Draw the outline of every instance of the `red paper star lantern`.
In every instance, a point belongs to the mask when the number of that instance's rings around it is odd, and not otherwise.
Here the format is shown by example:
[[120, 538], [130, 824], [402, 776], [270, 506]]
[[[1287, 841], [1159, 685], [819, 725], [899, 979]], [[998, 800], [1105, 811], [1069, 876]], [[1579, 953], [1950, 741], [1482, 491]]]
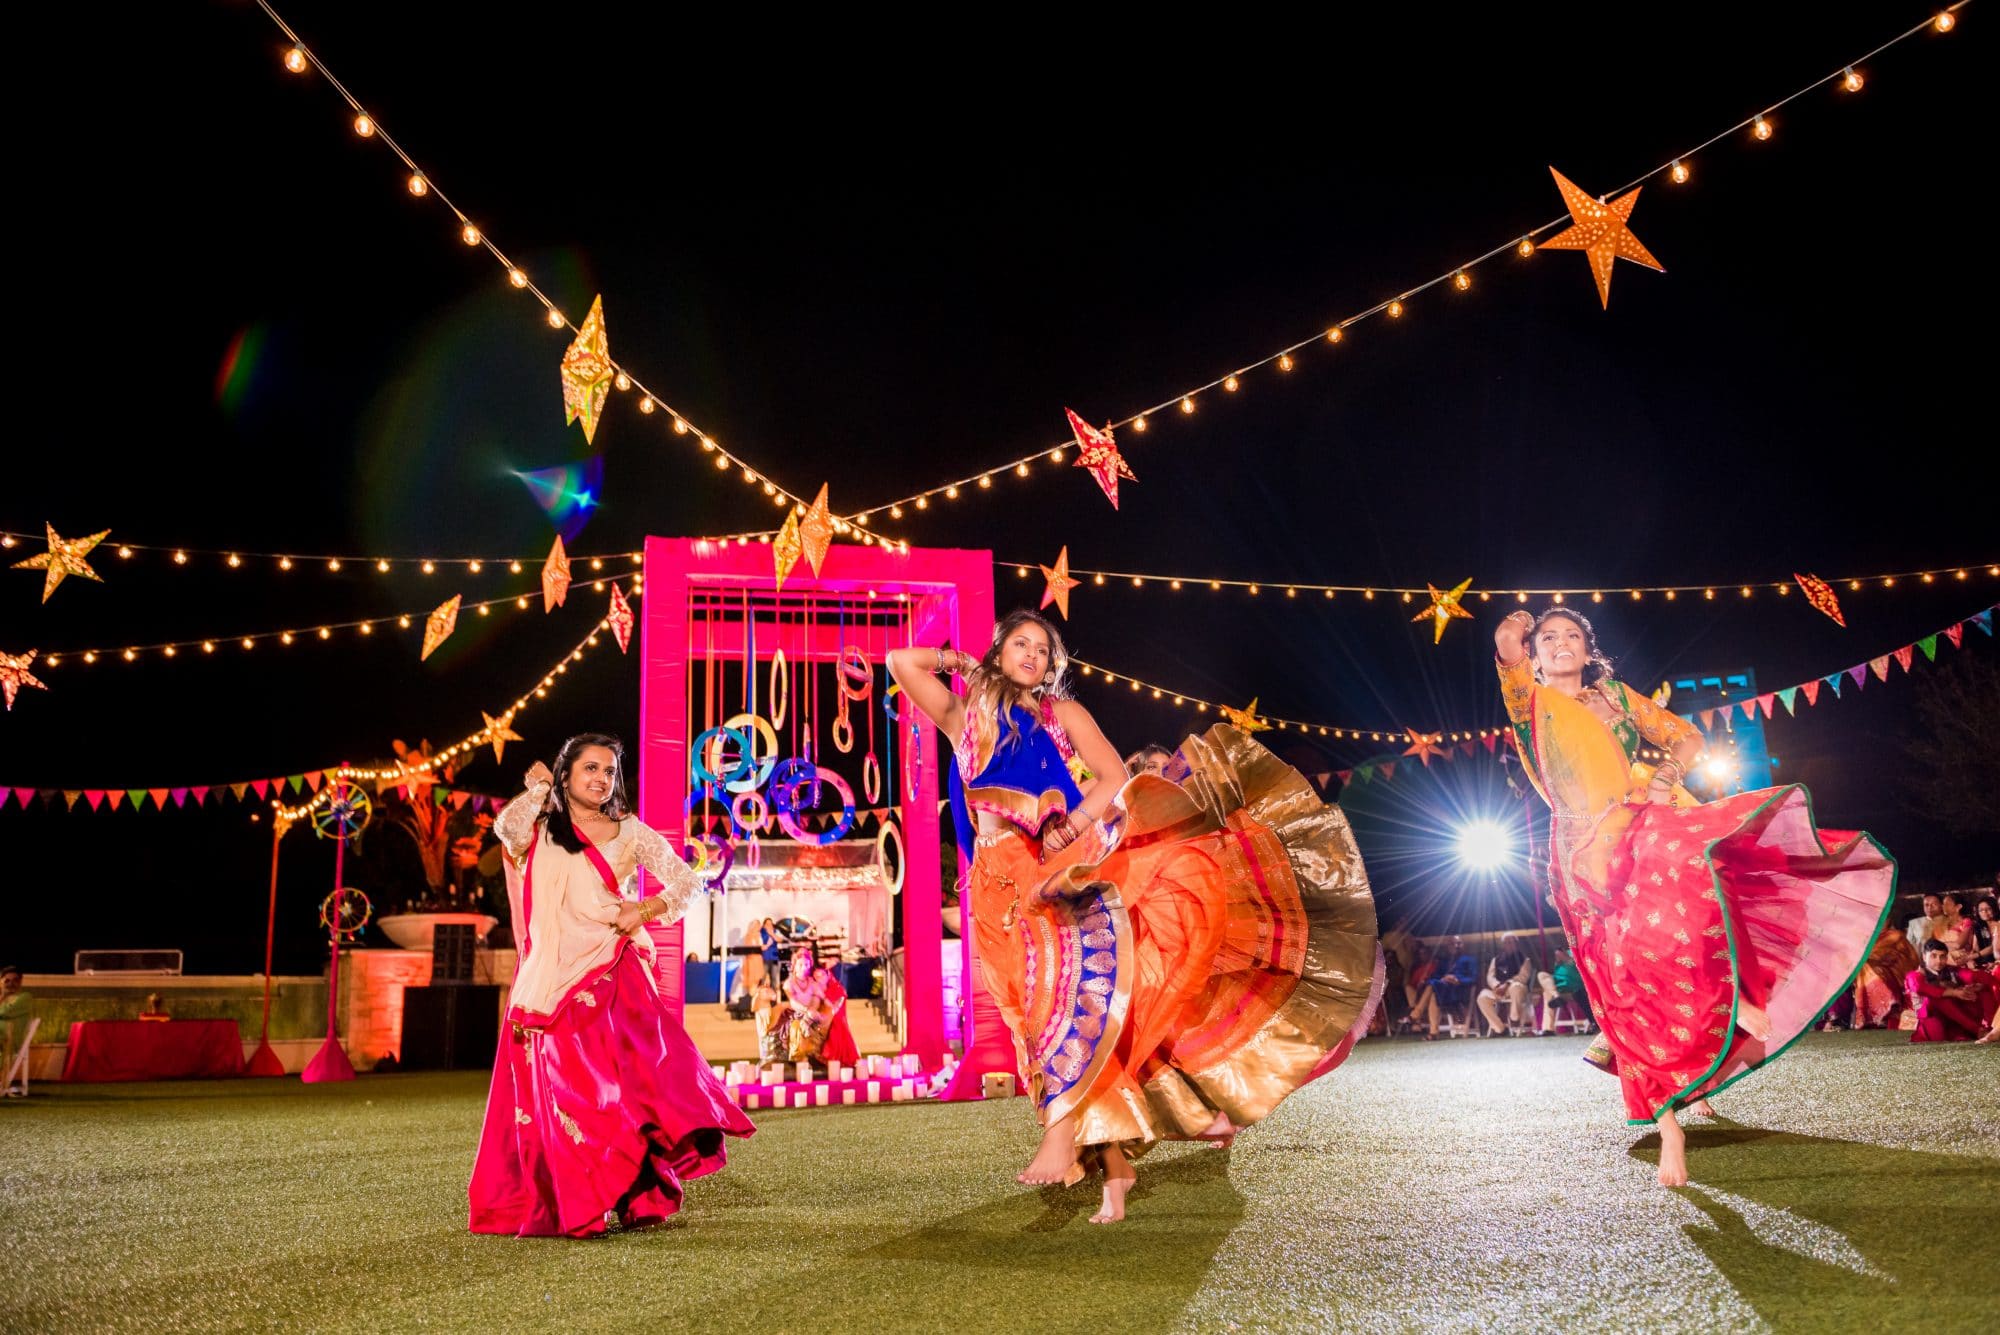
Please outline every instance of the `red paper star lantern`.
[[1444, 749], [1438, 744], [1441, 738], [1429, 736], [1406, 730], [1406, 736], [1412, 744], [1401, 754], [1417, 756], [1428, 768], [1431, 756], [1444, 754]]
[[619, 586], [612, 583], [607, 621], [623, 654], [627, 652], [635, 620], [633, 613]]
[[1794, 577], [1811, 605], [1817, 610], [1844, 628], [1846, 624], [1843, 613], [1834, 590], [1827, 582], [1812, 574], [1795, 573]]
[[0, 653], [0, 694], [4, 694], [5, 707], [10, 712], [19, 688], [26, 687], [47, 690], [46, 685], [29, 670], [38, 653], [37, 649], [30, 649], [19, 655]]
[[1109, 425], [1101, 431], [1089, 425], [1072, 410], [1065, 409], [1080, 454], [1075, 466], [1087, 469], [1096, 480], [1114, 508], [1119, 508], [1118, 485], [1120, 477], [1136, 481], [1136, 477], [1116, 446]]

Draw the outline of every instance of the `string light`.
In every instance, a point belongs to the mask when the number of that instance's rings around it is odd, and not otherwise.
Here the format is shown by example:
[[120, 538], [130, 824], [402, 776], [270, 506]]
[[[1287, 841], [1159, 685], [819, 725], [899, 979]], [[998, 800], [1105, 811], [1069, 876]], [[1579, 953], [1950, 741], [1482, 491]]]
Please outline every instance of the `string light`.
[[460, 233], [461, 239], [467, 246], [478, 246], [482, 239], [479, 229], [472, 223], [468, 221], [463, 226]]
[[1851, 93], [1860, 91], [1864, 85], [1864, 77], [1850, 65], [1846, 70], [1841, 82], [1844, 90]]
[[423, 197], [428, 193], [429, 189], [428, 183], [421, 173], [412, 173], [408, 180], [407, 187], [410, 194], [416, 197]]
[[1223, 387], [1226, 392], [1234, 393], [1239, 389], [1239, 381], [1237, 376], [1233, 374], [1225, 378], [1223, 382]]
[[1752, 130], [1754, 137], [1760, 141], [1768, 141], [1772, 136], [1774, 132], [1772, 124], [1765, 116], [1759, 115], [1753, 123]]
[[1465, 271], [1461, 269], [1453, 276], [1452, 284], [1457, 290], [1462, 292], [1468, 290], [1472, 284], [1471, 276]]
[[550, 306], [546, 313], [546, 319], [551, 328], [562, 329], [566, 326], [567, 322], [563, 314], [555, 306]]
[[[1251, 596], [1258, 596], [1265, 581], [1225, 577], [1093, 569], [1071, 566], [1070, 575], [1102, 586], [1109, 581], [1129, 582], [1135, 588], [1149, 583], [1166, 585], [1177, 592], [1187, 583], [1205, 584], [1213, 592], [1239, 588]], [[1834, 580], [1858, 591], [1868, 585], [1891, 589], [1900, 580], [1931, 584], [1946, 576], [1961, 580], [1969, 578], [1970, 566], [1950, 566], [1882, 574], [1847, 576]], [[1430, 586], [1368, 586], [1311, 582], [1285, 583], [1288, 598], [1297, 590], [1321, 592], [1328, 599], [1339, 593], [1358, 593], [1371, 602], [1378, 591], [1408, 603], [1431, 596]], [[1521, 604], [1540, 596], [1562, 604], [1567, 598], [1589, 596], [1593, 602], [1604, 602], [1602, 589], [1568, 587], [1496, 587], [1476, 591], [1482, 601], [1511, 596]], [[1716, 596], [1712, 585], [1677, 585], [1669, 586], [1626, 586], [1633, 601], [1653, 592], [1672, 600], [1677, 593], [1702, 591], [1709, 600]], [[1738, 582], [1740, 597], [1750, 598], [1760, 589], [1787, 596], [1794, 587], [1789, 579], [1764, 582]], [[1033, 564], [995, 560], [996, 568], [1029, 566]], [[2000, 575], [2000, 563], [1986, 566], [1988, 575]]]
[[1523, 258], [1531, 257], [1535, 253], [1536, 247], [1532, 238], [1524, 236], [1520, 239], [1515, 248], [1518, 254]]
[[372, 118], [365, 113], [355, 115], [353, 122], [354, 132], [359, 136], [365, 138], [374, 136], [375, 126]]
[[303, 49], [295, 45], [285, 53], [283, 60], [284, 65], [287, 70], [295, 74], [305, 73], [309, 65], [308, 59]]
[[1400, 319], [1404, 313], [1404, 304], [1399, 300], [1393, 300], [1386, 306], [1386, 314], [1392, 319]]
[[1938, 33], [1948, 33], [1954, 29], [1956, 22], [1956, 16], [1948, 10], [1939, 13], [1931, 23]]
[[511, 267], [508, 271], [508, 278], [511, 285], [518, 289], [526, 289], [529, 281], [527, 276], [521, 269]]
[[1684, 184], [1691, 178], [1691, 170], [1683, 160], [1675, 159], [1671, 165], [1669, 171], [1670, 180], [1676, 184]]

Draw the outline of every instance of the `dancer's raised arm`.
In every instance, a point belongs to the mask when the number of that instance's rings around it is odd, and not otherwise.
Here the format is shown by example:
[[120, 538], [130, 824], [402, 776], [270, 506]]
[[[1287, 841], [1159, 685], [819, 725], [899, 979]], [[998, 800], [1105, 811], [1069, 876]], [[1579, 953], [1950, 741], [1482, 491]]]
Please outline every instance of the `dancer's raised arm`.
[[950, 674], [967, 675], [978, 665], [976, 660], [953, 649], [911, 647], [891, 650], [887, 656], [887, 665], [891, 674], [915, 706], [922, 712], [955, 744], [963, 732], [965, 717], [961, 699], [940, 676]]

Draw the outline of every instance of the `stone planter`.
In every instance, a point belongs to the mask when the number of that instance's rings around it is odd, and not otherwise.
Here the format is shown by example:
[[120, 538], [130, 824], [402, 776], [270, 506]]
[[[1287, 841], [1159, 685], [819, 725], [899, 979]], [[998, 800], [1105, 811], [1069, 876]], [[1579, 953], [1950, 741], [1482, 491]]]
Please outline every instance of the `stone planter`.
[[496, 918], [487, 914], [445, 912], [441, 913], [411, 913], [388, 915], [375, 920], [392, 942], [403, 949], [428, 951], [432, 949], [434, 927], [439, 924], [474, 924], [478, 942], [483, 945], [487, 936], [498, 923]]

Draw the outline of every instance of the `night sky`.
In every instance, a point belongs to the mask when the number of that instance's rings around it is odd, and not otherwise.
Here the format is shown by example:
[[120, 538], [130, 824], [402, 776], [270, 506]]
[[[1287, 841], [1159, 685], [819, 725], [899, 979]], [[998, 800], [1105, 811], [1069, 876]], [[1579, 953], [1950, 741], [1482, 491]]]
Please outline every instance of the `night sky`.
[[[690, 21], [655, 7], [555, 6], [532, 25], [494, 10], [298, 1], [281, 12], [435, 179], [575, 318], [602, 292], [613, 352], [730, 448], [808, 496], [827, 480], [836, 509], [873, 505], [1064, 440], [1064, 407], [1102, 421], [1169, 399], [1517, 236], [1561, 212], [1550, 165], [1593, 191], [1623, 183], [1924, 18], [1921, 4], [1501, 8], [1472, 19], [1402, 6], [1379, 22], [1234, 10], [1144, 31], [752, 13]], [[2000, 535], [1967, 460], [1992, 448], [1983, 405], [1995, 274], [1965, 196], [1992, 161], [1991, 120], [1977, 111], [1989, 41], [1976, 5], [1949, 36], [1927, 33], [1866, 64], [1858, 95], [1827, 87], [1780, 112], [1768, 144], [1735, 134], [1695, 157], [1688, 185], [1647, 184], [1631, 223], [1668, 272], [1620, 263], [1605, 311], [1579, 254], [1505, 257], [1349, 334], [1121, 439], [1136, 472], [1115, 512], [1081, 470], [1046, 466], [887, 526], [917, 544], [993, 549], [1002, 606], [1041, 592], [1012, 569], [1068, 548], [1075, 566], [1269, 581], [1263, 595], [1085, 586], [1072, 598], [1071, 651], [1120, 672], [1292, 718], [1436, 728], [1499, 724], [1487, 603], [1436, 645], [1398, 600], [1282, 598], [1284, 580], [1489, 587], [1762, 582], [1763, 594], [1592, 607], [1602, 642], [1632, 683], [1744, 665], [1782, 686], [1881, 654], [1994, 602]], [[106, 584], [71, 580], [41, 607], [39, 575], [0, 569], [0, 650], [65, 654], [0, 722], [0, 785], [129, 788], [226, 782], [386, 757], [391, 739], [456, 740], [541, 677], [601, 604], [472, 619], [426, 664], [406, 635], [82, 666], [71, 650], [276, 630], [529, 591], [553, 527], [516, 472], [602, 459], [602, 502], [570, 546], [577, 555], [634, 550], [645, 537], [767, 527], [774, 507], [628, 398], [615, 396], [591, 451], [562, 418], [556, 334], [434, 199], [411, 199], [400, 167], [319, 78], [286, 73], [280, 36], [252, 5], [141, 6], [110, 34], [37, 10], [16, 45], [70, 71], [62, 114], [14, 83], [17, 292], [31, 420], [11, 433], [0, 529], [113, 534], [93, 559]], [[79, 946], [180, 946], [193, 973], [258, 969], [270, 832], [243, 807], [69, 813], [1, 809], [0, 957], [61, 970]], [[1769, 727], [1780, 778], [1808, 783], [1824, 824], [1871, 829], [1902, 859], [1906, 884], [1986, 881], [2000, 840], [1953, 837], [1916, 810], [1902, 781], [1917, 681], [1900, 673]], [[1519, 813], [1484, 755], [1354, 806], [1384, 898], [1467, 928], [1519, 918], [1523, 894], [1463, 883], [1447, 845], [1460, 815]], [[467, 769], [462, 785], [502, 795], [574, 730], [637, 731], [635, 658], [600, 650], [518, 723], [527, 741]], [[118, 541], [217, 552], [529, 558], [529, 574], [416, 573], [114, 555]], [[311, 969], [325, 947], [311, 920], [331, 873], [328, 845], [287, 841], [278, 967]], [[1798, 569], [1832, 577], [1967, 565], [1972, 579], [1846, 594], [1846, 630], [1767, 588]], [[1206, 719], [1085, 681], [1081, 693], [1120, 748], [1176, 739]], [[1309, 772], [1349, 767], [1383, 746], [1287, 749]]]

